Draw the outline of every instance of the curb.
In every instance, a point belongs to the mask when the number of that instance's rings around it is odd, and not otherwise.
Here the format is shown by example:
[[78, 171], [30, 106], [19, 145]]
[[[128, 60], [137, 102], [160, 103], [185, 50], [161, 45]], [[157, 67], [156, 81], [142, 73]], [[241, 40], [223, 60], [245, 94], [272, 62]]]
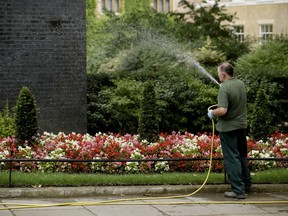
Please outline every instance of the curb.
[[[0, 198], [57, 198], [80, 197], [110, 196], [112, 195], [119, 196], [133, 195], [146, 196], [162, 194], [188, 194], [194, 192], [201, 186], [199, 185], [155, 185], [153, 186], [98, 186], [76, 187], [60, 187], [26, 188], [0, 188]], [[252, 193], [259, 193], [278, 192], [276, 193], [288, 191], [288, 184], [254, 184], [253, 187]], [[199, 193], [223, 193], [227, 191], [231, 190], [229, 184], [218, 184], [216, 185], [205, 185]]]

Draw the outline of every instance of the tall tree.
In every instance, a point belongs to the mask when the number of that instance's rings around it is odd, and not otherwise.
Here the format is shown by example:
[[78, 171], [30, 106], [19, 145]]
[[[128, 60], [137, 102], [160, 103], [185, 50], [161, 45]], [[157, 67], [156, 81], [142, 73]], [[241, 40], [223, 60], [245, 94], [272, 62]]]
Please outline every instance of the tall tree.
[[[180, 25], [179, 33], [186, 39], [193, 39], [202, 37], [206, 38], [208, 35], [212, 38], [223, 37], [231, 37], [231, 31], [225, 24], [226, 22], [230, 23], [236, 15], [231, 15], [226, 13], [226, 8], [223, 6], [219, 6], [218, 1], [216, 0], [215, 4], [211, 5], [205, 4], [198, 7], [193, 2], [186, 0], [181, 0], [178, 5], [186, 10], [183, 12], [177, 12], [173, 14], [178, 18], [178, 22]], [[204, 0], [202, 3], [206, 3]]]

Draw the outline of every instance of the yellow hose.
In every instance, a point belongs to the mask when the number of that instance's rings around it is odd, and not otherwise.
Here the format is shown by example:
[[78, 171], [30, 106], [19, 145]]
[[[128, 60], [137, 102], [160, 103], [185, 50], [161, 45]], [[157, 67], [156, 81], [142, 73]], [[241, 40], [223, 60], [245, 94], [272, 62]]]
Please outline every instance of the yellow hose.
[[[50, 204], [26, 204], [20, 203], [22, 204], [12, 203], [2, 203], [0, 204], [7, 207], [3, 208], [0, 208], [0, 210], [5, 210], [33, 208], [53, 207], [58, 206], [78, 206], [101, 205], [184, 205], [207, 204], [288, 204], [288, 201], [279, 200], [271, 201], [203, 201], [183, 202], [185, 201], [179, 202], [133, 202], [140, 200], [149, 200], [172, 199], [184, 198], [192, 196], [199, 192], [203, 188], [207, 181], [209, 177], [211, 171], [212, 163], [212, 156], [213, 152], [214, 142], [215, 126], [213, 118], [212, 121], [212, 136], [210, 152], [209, 161], [209, 167], [208, 172], [204, 181], [202, 185], [198, 189], [191, 193], [184, 195], [164, 196], [160, 197], [134, 198], [130, 198], [110, 200], [105, 201], [93, 202], [72, 202], [68, 203]], [[214, 107], [218, 105], [213, 105], [208, 108], [208, 112], [212, 107]], [[132, 202], [126, 202], [128, 201], [134, 201]]]

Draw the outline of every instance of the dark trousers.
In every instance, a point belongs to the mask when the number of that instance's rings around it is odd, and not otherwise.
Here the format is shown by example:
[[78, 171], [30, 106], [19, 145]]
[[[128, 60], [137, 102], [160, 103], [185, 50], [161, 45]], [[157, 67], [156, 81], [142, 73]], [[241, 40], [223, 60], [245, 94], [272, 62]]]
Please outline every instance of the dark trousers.
[[241, 194], [245, 193], [245, 188], [250, 190], [252, 183], [250, 172], [248, 167], [247, 158], [247, 146], [246, 133], [246, 129], [240, 129], [227, 132], [220, 132], [220, 136], [221, 144], [224, 160], [224, 162], [228, 177], [230, 181], [232, 190], [234, 192], [237, 194]]

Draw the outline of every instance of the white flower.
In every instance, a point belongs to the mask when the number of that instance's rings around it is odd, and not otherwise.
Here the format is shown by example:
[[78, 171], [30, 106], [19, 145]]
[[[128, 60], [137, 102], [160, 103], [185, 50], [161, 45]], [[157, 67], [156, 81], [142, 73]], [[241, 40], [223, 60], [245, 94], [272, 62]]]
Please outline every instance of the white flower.
[[159, 161], [157, 163], [156, 161], [155, 167], [155, 171], [161, 171], [159, 172], [164, 171], [169, 171], [170, 168], [168, 162], [166, 161], [161, 161], [163, 162]]
[[131, 154], [131, 158], [134, 159], [141, 159], [145, 157], [141, 154], [141, 152], [137, 147]]
[[137, 162], [127, 162], [125, 168], [126, 171], [133, 172], [137, 172], [138, 171], [138, 167], [139, 163]]
[[[145, 145], [149, 145], [149, 142], [145, 139], [140, 142], [143, 143]], [[152, 142], [151, 144], [153, 145]], [[156, 142], [156, 144], [157, 144], [157, 143]]]

